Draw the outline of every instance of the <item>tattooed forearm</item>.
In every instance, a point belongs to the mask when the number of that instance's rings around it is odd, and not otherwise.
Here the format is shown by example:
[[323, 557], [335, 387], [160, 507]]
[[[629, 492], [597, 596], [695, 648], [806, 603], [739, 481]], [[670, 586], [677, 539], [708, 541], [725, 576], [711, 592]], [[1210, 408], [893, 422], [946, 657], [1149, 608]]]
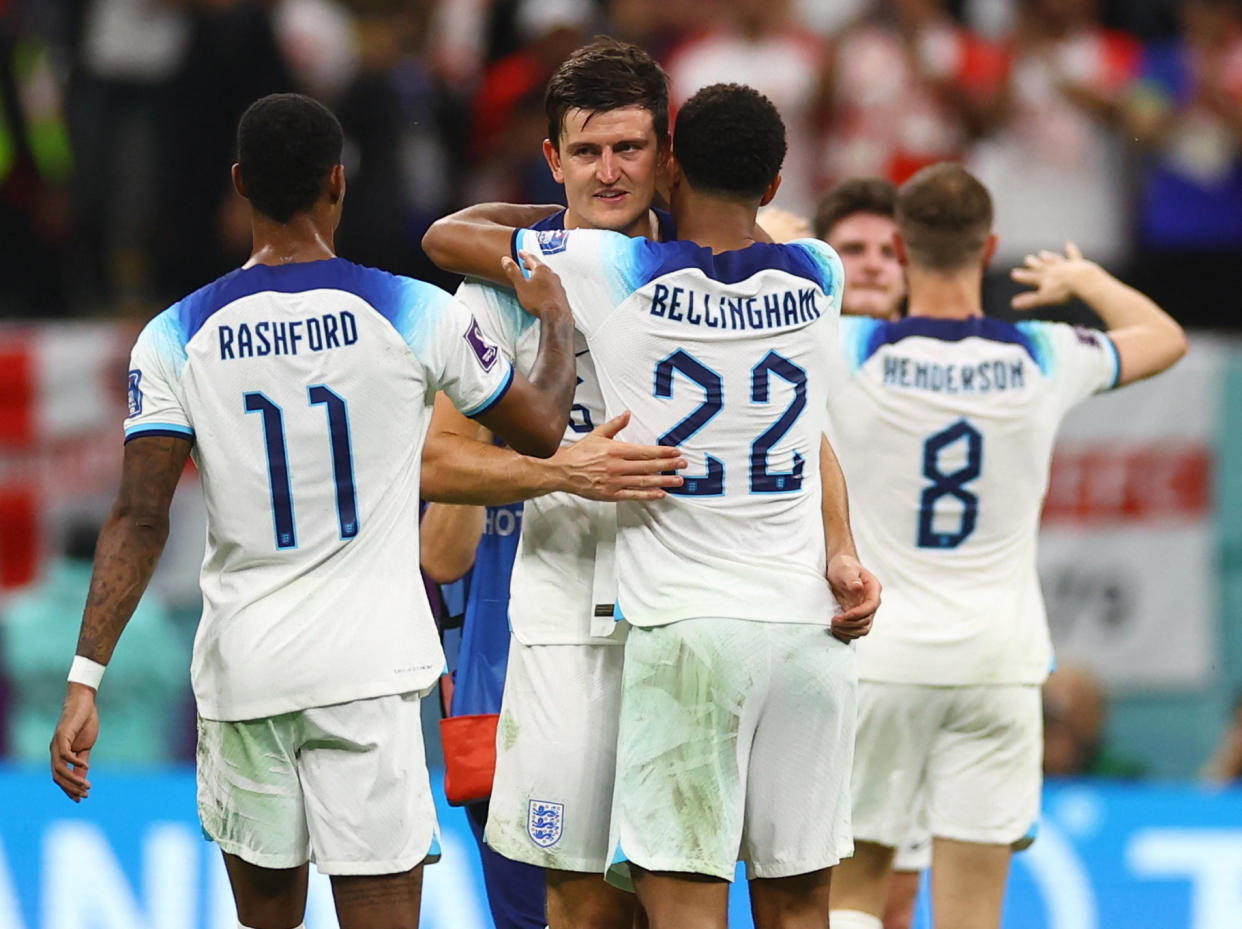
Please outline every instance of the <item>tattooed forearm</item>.
[[116, 501], [97, 541], [93, 573], [77, 647], [78, 654], [103, 664], [107, 663], [125, 626], [137, 605], [151, 577], [168, 535], [168, 513], [171, 500], [191, 447], [189, 440], [161, 436], [136, 438], [126, 445], [122, 484]]

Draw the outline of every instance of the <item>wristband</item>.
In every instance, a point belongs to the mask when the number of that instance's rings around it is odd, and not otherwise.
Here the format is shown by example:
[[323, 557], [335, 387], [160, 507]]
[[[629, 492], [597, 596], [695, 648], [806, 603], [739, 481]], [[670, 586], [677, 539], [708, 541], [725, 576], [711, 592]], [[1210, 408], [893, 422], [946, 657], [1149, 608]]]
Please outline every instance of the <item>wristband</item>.
[[82, 684], [97, 691], [105, 670], [106, 666], [80, 655], [75, 655], [67, 679], [70, 682]]

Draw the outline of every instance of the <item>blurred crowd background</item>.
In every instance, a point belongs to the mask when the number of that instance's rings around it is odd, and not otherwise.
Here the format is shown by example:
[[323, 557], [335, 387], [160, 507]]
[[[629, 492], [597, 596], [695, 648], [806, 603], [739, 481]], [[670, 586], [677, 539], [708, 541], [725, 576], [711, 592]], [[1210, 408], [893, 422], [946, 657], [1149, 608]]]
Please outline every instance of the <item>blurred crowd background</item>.
[[[245, 208], [228, 185], [235, 123], [247, 103], [268, 92], [296, 90], [317, 96], [338, 114], [345, 130], [348, 197], [337, 249], [351, 260], [452, 285], [424, 256], [418, 243], [430, 221], [480, 199], [554, 203], [563, 198], [542, 157], [544, 83], [567, 53], [602, 32], [639, 43], [666, 65], [675, 105], [705, 84], [725, 80], [752, 84], [774, 100], [787, 122], [790, 147], [777, 205], [808, 216], [827, 187], [852, 174], [883, 175], [899, 183], [926, 163], [964, 160], [994, 191], [1000, 244], [987, 306], [1005, 312], [1008, 269], [1029, 252], [1073, 240], [1092, 258], [1151, 294], [1189, 327], [1234, 330], [1242, 326], [1235, 280], [1242, 269], [1242, 0], [0, 0], [0, 322], [0, 446], [0, 747], [7, 758], [44, 763], [85, 593], [93, 535], [116, 471], [124, 356], [132, 330], [164, 306], [244, 261], [250, 244]], [[194, 732], [185, 669], [198, 604], [193, 573], [202, 538], [201, 509], [190, 502], [160, 578], [124, 642], [100, 699], [118, 706], [99, 753], [137, 762], [191, 758]], [[1106, 746], [1107, 699], [1088, 669], [1070, 667], [1047, 692], [1050, 773], [1142, 774], [1146, 765]], [[1215, 754], [1183, 759], [1175, 768], [1227, 780], [1242, 776], [1242, 706], [1235, 721], [1224, 711], [1229, 680], [1217, 681], [1211, 707]], [[32, 324], [54, 324], [55, 348], [33, 347]], [[91, 397], [104, 381], [117, 387], [98, 407], [56, 397]], [[69, 486], [90, 506], [62, 504]]]
[[485, 199], [549, 202], [561, 197], [541, 159], [543, 85], [567, 52], [601, 32], [634, 41], [658, 56], [672, 77], [674, 103], [718, 79], [752, 83], [771, 97], [786, 118], [791, 145], [778, 204], [806, 213], [831, 182], [855, 174], [882, 174], [899, 183], [925, 163], [963, 159], [992, 187], [997, 199], [1001, 267], [1072, 237], [1089, 255], [1158, 297], [1184, 324], [1234, 328], [1238, 317], [1220, 300], [1242, 255], [1242, 3], [1222, 0], [0, 0], [0, 315], [24, 319], [122, 315], [139, 319], [235, 265], [246, 255], [249, 228], [228, 184], [233, 126], [244, 106], [263, 93], [294, 89], [313, 94], [338, 111], [348, 138], [349, 203], [339, 241], [342, 252], [363, 263], [435, 278], [417, 243], [430, 220], [460, 205]]

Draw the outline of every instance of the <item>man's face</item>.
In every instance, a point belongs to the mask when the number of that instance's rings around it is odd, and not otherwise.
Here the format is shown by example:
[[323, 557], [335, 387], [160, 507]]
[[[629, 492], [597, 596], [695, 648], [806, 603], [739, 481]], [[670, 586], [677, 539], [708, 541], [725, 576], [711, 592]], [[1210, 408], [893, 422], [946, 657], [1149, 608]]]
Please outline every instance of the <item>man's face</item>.
[[555, 147], [545, 139], [544, 152], [555, 179], [565, 186], [568, 208], [565, 226], [605, 229], [633, 235], [649, 233], [648, 212], [655, 192], [658, 171], [664, 152], [655, 132], [651, 112], [643, 107], [633, 105], [606, 111], [569, 110], [564, 117], [559, 146]]
[[899, 317], [901, 304], [907, 294], [903, 269], [895, 253], [893, 238], [896, 227], [894, 220], [884, 216], [868, 213], [854, 213], [837, 222], [828, 232], [825, 240], [840, 254], [845, 270], [846, 286], [841, 312], [893, 320]]

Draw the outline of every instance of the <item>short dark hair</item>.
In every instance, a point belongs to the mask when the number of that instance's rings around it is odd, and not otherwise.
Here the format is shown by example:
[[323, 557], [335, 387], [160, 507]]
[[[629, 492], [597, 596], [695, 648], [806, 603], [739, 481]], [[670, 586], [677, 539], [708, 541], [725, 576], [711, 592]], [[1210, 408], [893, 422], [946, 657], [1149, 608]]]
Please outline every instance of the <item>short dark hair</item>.
[[992, 229], [993, 213], [992, 199], [985, 186], [961, 165], [954, 163], [938, 163], [922, 169], [899, 187], [896, 208], [896, 221], [911, 263], [930, 270], [948, 272], [960, 270], [973, 262], [981, 255]]
[[681, 107], [676, 119], [673, 148], [676, 159], [691, 186], [698, 190], [715, 194], [747, 199], [760, 197], [778, 175], [786, 153], [785, 125], [775, 106], [768, 98], [749, 86], [731, 83], [710, 85], [698, 91]]
[[896, 209], [897, 189], [889, 180], [878, 177], [858, 177], [848, 179], [838, 184], [825, 195], [817, 207], [813, 223], [813, 230], [816, 238], [826, 240], [832, 229], [845, 218], [862, 213], [894, 219]]
[[238, 161], [247, 196], [256, 211], [280, 223], [287, 223], [298, 213], [309, 211], [319, 199], [332, 168], [341, 162], [343, 132], [337, 119], [326, 107], [307, 96], [290, 93], [267, 95], [250, 105], [239, 121], [237, 136]]
[[605, 112], [628, 106], [640, 106], [651, 112], [656, 138], [662, 142], [668, 133], [669, 117], [669, 79], [662, 67], [640, 47], [605, 36], [599, 36], [592, 42], [574, 51], [558, 68], [548, 82], [545, 93], [545, 107], [548, 123], [548, 138], [555, 147], [559, 145], [567, 112], [573, 108], [593, 112]]

